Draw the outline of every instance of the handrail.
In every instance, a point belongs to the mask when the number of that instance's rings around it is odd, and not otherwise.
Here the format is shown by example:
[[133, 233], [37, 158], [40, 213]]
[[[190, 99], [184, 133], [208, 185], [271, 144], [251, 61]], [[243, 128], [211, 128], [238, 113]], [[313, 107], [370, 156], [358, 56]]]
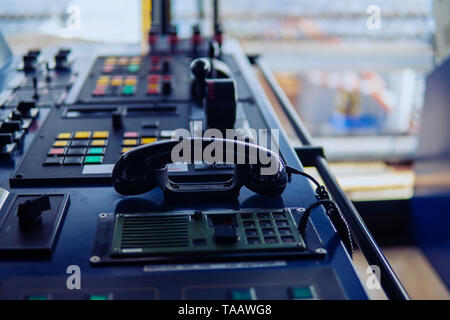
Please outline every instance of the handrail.
[[[332, 173], [324, 156], [317, 153], [312, 161], [323, 181], [343, 215], [347, 221], [354, 238], [369, 264], [377, 266], [380, 270], [380, 283], [386, 294], [389, 299], [402, 300], [410, 300], [409, 296], [377, 244], [352, 202], [341, 188]], [[312, 139], [303, 123], [289, 100], [279, 85], [266, 64], [259, 56], [248, 56], [250, 62], [258, 68], [283, 110], [301, 142], [305, 147], [313, 147]], [[297, 150], [297, 154], [301, 151], [301, 147]]]

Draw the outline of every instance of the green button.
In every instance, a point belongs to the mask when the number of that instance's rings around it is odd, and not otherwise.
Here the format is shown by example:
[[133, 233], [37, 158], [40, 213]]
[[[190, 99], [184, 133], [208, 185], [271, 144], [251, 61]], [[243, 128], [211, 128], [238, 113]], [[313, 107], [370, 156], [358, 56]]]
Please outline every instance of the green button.
[[292, 299], [300, 300], [298, 299], [311, 299], [313, 298], [313, 294], [310, 288], [311, 287], [298, 287], [294, 288], [291, 288], [291, 291]]
[[140, 68], [139, 65], [137, 65], [131, 64], [130, 66], [129, 64], [128, 70], [129, 72], [134, 73], [140, 70], [138, 69]]
[[134, 86], [132, 85], [127, 85], [125, 86], [124, 86], [123, 90], [123, 94], [126, 95], [133, 95], [134, 91]]
[[90, 155], [103, 155], [104, 151], [104, 148], [99, 148], [95, 147], [97, 148], [89, 148], [88, 153]]
[[108, 295], [90, 295], [89, 298], [89, 300], [109, 300]]
[[30, 295], [29, 297], [28, 295], [28, 300], [48, 300], [48, 296], [44, 295]]
[[86, 164], [101, 164], [103, 160], [103, 157], [101, 156], [86, 156], [84, 162]]
[[231, 292], [231, 296], [232, 300], [256, 300], [256, 295], [255, 290], [254, 288], [250, 288], [248, 289], [238, 290], [234, 290]]

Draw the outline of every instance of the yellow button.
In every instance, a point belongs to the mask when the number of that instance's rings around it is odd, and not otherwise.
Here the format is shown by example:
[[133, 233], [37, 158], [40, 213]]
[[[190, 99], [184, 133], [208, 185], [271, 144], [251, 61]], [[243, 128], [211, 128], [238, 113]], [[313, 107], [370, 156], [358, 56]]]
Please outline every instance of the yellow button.
[[159, 84], [157, 83], [151, 83], [149, 84], [148, 85], [148, 90], [158, 90], [159, 86]]
[[92, 140], [90, 145], [93, 146], [105, 146], [106, 144], [106, 140]]
[[141, 144], [146, 144], [153, 143], [158, 139], [154, 138], [141, 138]]
[[125, 139], [122, 141], [122, 145], [125, 146], [136, 146], [137, 144], [137, 140], [135, 139]]
[[68, 145], [68, 141], [66, 140], [57, 140], [59, 141], [55, 141], [53, 145], [55, 147], [66, 147]]
[[125, 85], [136, 85], [137, 81], [137, 79], [130, 78], [132, 79], [127, 78], [125, 81]]
[[104, 86], [108, 85], [109, 81], [110, 80], [99, 80], [101, 79], [97, 80], [96, 85], [97, 86]]
[[77, 139], [86, 139], [90, 138], [91, 134], [91, 131], [77, 131], [76, 133], [75, 131], [75, 135], [74, 138]]
[[72, 134], [70, 133], [59, 133], [56, 139], [63, 140], [70, 139], [72, 136]]
[[109, 132], [107, 131], [94, 131], [92, 137], [94, 139], [107, 139], [109, 136]]
[[118, 64], [122, 66], [127, 65], [128, 63], [128, 58], [126, 57], [122, 57], [118, 60]]
[[120, 78], [114, 78], [115, 79], [112, 79], [110, 84], [112, 85], [110, 86], [121, 86], [123, 82], [124, 81]]
[[121, 152], [122, 154], [128, 152], [128, 151], [133, 149], [133, 147], [125, 147], [121, 149]]

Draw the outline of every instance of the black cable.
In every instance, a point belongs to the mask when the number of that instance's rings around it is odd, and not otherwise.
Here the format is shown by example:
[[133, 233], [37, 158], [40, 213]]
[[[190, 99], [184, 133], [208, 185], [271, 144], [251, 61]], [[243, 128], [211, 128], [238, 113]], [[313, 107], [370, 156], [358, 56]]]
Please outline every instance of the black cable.
[[298, 225], [298, 229], [301, 235], [304, 237], [305, 235], [306, 228], [310, 214], [313, 208], [323, 204], [333, 204], [335, 203], [331, 200], [319, 200], [311, 205], [305, 210], [300, 219]]
[[315, 178], [303, 171], [301, 171], [295, 168], [290, 166], [286, 166], [286, 169], [289, 176], [293, 175], [292, 174], [292, 173], [300, 175], [305, 177], [312, 181], [317, 187], [317, 188], [321, 188], [322, 187], [321, 185]]
[[316, 196], [319, 200], [308, 207], [302, 215], [298, 224], [298, 229], [303, 238], [305, 239], [306, 228], [312, 209], [320, 205], [324, 205], [326, 212], [332, 223], [335, 227], [343, 242], [351, 257], [353, 254], [353, 241], [348, 223], [340, 212], [335, 202], [330, 197], [325, 187], [318, 182], [315, 178], [308, 174], [293, 167], [287, 166], [287, 170], [289, 177], [293, 174], [297, 174], [305, 177], [312, 181], [317, 187], [315, 191]]

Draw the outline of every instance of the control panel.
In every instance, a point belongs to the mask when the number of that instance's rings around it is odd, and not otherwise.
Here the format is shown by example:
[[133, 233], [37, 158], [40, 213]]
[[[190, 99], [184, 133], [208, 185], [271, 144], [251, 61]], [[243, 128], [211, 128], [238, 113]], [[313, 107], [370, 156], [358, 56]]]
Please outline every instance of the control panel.
[[[0, 298], [37, 300], [66, 299], [110, 300], [115, 299], [228, 299], [241, 300], [276, 299], [366, 299], [367, 295], [356, 275], [346, 248], [329, 217], [332, 208], [313, 204], [327, 196], [320, 187], [313, 189], [307, 177], [294, 174], [302, 171], [302, 164], [288, 141], [248, 60], [235, 41], [223, 42], [220, 27], [212, 38], [205, 37], [195, 25], [190, 39], [179, 39], [174, 27], [164, 34], [154, 25], [149, 34], [150, 51], [142, 55], [137, 48], [132, 52], [79, 58], [76, 48], [57, 48], [48, 55], [34, 49], [26, 52], [12, 69], [0, 97]], [[169, 160], [176, 141], [201, 142], [191, 150], [203, 152], [214, 143], [243, 148], [227, 161], [211, 163], [203, 159], [186, 163]], [[70, 271], [82, 270], [82, 289], [68, 289], [66, 280]], [[261, 161], [263, 155], [277, 161], [277, 171], [266, 176], [259, 172], [268, 166]], [[210, 128], [215, 130], [213, 136], [204, 137]], [[180, 129], [190, 137], [177, 135]], [[250, 163], [238, 163], [239, 156]], [[225, 136], [232, 129], [233, 137]]]

